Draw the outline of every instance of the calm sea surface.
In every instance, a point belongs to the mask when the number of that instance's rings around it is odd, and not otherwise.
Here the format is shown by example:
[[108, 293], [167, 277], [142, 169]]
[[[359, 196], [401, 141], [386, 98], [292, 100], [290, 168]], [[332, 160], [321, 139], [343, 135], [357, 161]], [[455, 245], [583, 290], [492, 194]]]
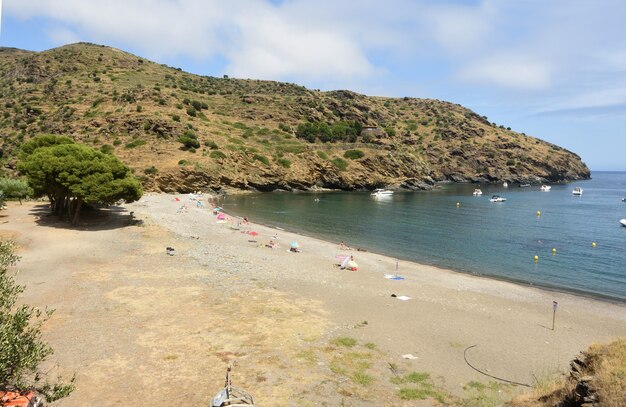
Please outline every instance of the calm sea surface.
[[[372, 198], [369, 193], [354, 192], [304, 193], [271, 193], [242, 196], [227, 196], [222, 204], [229, 213], [248, 217], [253, 221], [337, 242], [344, 241], [349, 245], [407, 260], [430, 264], [463, 272], [494, 277], [524, 283], [626, 302], [626, 227], [620, 225], [619, 220], [626, 217], [626, 203], [620, 200], [626, 196], [626, 172], [594, 172], [591, 180], [564, 185], [553, 185], [550, 192], [540, 192], [538, 184], [525, 189], [513, 184], [505, 189], [500, 185], [481, 185], [483, 196], [473, 197], [474, 184], [450, 184], [429, 192], [397, 192], [390, 198]], [[494, 193], [508, 198], [505, 203], [491, 203], [489, 199]], [[572, 196], [572, 188], [579, 186], [585, 190], [582, 196]], [[539, 256], [537, 263], [532, 259]]]

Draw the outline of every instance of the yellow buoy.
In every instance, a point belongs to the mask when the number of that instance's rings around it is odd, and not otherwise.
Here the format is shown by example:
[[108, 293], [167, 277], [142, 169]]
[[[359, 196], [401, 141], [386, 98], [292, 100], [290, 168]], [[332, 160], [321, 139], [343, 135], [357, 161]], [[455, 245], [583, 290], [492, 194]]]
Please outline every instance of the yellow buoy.
[[541, 211], [537, 211], [536, 214], [538, 217], [541, 216]]
[[534, 257], [534, 261], [536, 262], [540, 259], [539, 258], [536, 254]]
[[552, 248], [552, 253], [554, 256], [557, 252], [556, 248]]
[[596, 242], [592, 242], [592, 247], [596, 247]]

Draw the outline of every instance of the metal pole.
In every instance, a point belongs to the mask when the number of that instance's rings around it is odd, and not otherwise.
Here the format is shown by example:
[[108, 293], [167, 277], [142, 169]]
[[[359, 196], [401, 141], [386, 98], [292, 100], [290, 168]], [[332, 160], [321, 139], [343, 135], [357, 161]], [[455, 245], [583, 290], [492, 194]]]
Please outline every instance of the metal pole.
[[552, 327], [553, 332], [555, 328], [555, 317], [558, 304], [556, 301], [553, 301], [553, 314]]

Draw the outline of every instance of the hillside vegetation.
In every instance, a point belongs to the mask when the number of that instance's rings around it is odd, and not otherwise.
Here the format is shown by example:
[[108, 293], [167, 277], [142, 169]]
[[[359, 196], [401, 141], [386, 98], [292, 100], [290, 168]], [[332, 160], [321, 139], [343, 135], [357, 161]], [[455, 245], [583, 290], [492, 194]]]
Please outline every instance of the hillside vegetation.
[[487, 118], [456, 104], [431, 99], [370, 97], [348, 91], [321, 92], [293, 84], [268, 81], [198, 76], [108, 47], [81, 43], [41, 52], [32, 52], [7, 48], [0, 48], [0, 85], [2, 157], [7, 171], [14, 171], [17, 150], [22, 143], [39, 134], [61, 134], [119, 156], [141, 180], [146, 190], [179, 191], [206, 189], [306, 190], [319, 188], [368, 189], [384, 186], [412, 189], [428, 188], [436, 181], [498, 182], [503, 180], [523, 182], [559, 182], [590, 177], [589, 170], [577, 155], [557, 146], [489, 122]]

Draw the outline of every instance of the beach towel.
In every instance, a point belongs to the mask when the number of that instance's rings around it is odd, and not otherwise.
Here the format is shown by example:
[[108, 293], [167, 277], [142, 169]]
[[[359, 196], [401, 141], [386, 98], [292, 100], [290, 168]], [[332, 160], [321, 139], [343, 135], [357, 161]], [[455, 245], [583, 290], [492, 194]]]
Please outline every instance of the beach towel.
[[397, 281], [404, 280], [405, 278], [401, 276], [399, 276], [395, 274], [386, 274], [385, 273], [384, 278]]

